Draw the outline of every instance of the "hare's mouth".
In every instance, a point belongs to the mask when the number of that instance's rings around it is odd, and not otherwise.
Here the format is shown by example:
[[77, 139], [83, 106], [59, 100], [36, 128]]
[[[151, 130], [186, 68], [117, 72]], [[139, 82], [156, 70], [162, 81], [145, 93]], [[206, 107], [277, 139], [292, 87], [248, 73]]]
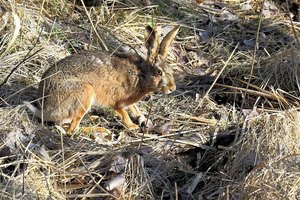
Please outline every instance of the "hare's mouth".
[[168, 95], [172, 93], [172, 92], [173, 91], [169, 90], [163, 93], [166, 95]]
[[166, 95], [171, 94], [173, 91], [169, 88], [167, 86], [163, 86], [162, 89], [163, 94]]

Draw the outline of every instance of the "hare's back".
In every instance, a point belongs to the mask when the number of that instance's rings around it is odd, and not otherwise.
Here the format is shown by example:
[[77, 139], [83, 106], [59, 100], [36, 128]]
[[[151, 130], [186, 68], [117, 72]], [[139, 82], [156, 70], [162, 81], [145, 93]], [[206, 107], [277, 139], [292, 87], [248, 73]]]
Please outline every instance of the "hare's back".
[[42, 77], [43, 79], [48, 77], [55, 76], [56, 78], [60, 77], [64, 79], [74, 77], [79, 77], [82, 75], [95, 72], [95, 70], [101, 71], [106, 69], [104, 68], [111, 65], [111, 58], [109, 54], [105, 52], [101, 51], [84, 51], [79, 53], [78, 53], [68, 56], [52, 65], [48, 70], [46, 70]]
[[125, 54], [116, 54], [112, 55], [108, 53], [97, 50], [95, 51], [85, 51], [75, 54], [73, 54], [57, 62], [44, 72], [39, 87], [39, 94], [42, 95], [65, 91], [79, 91], [81, 83], [89, 83], [95, 90], [101, 89], [101, 91], [109, 93], [117, 88], [123, 92], [130, 88], [135, 87], [138, 81], [139, 67], [141, 60], [132, 56]]

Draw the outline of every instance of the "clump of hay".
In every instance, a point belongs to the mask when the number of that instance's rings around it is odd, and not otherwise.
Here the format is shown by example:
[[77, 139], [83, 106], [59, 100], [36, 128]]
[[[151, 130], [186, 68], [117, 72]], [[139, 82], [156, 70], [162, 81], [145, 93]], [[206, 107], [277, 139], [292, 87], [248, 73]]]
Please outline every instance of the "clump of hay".
[[[127, 199], [180, 199], [195, 198], [218, 199], [258, 199], [299, 198], [298, 178], [299, 172], [298, 146], [299, 115], [297, 110], [299, 94], [299, 52], [291, 23], [280, 10], [270, 17], [263, 16], [254, 9], [244, 10], [247, 1], [240, 3], [231, 2], [199, 4], [194, 1], [145, 2], [125, 1], [105, 1], [98, 7], [85, 7], [69, 1], [32, 1], [5, 2], [1, 3], [0, 91], [1, 107], [0, 111], [1, 155], [0, 159], [1, 181], [1, 195], [6, 198], [50, 198], [59, 199], [72, 198]], [[177, 91], [166, 99], [157, 94], [139, 103], [141, 108], [154, 123], [155, 127], [151, 130], [142, 129], [137, 132], [132, 132], [119, 127], [115, 124], [116, 119], [107, 112], [108, 117], [98, 119], [100, 124], [110, 127], [111, 134], [97, 138], [98, 143], [87, 136], [82, 135], [71, 138], [64, 137], [60, 126], [50, 126], [35, 121], [26, 110], [22, 102], [26, 100], [33, 101], [41, 74], [53, 63], [71, 53], [83, 50], [96, 48], [105, 50], [136, 51], [143, 55], [143, 29], [146, 24], [158, 26], [169, 25], [161, 30], [166, 31], [168, 26], [180, 24], [181, 30], [168, 59], [175, 61], [174, 69], [178, 84]], [[295, 23], [293, 28], [299, 31], [299, 24]], [[84, 124], [91, 125], [90, 120], [85, 120]], [[216, 99], [218, 95], [225, 104]]]

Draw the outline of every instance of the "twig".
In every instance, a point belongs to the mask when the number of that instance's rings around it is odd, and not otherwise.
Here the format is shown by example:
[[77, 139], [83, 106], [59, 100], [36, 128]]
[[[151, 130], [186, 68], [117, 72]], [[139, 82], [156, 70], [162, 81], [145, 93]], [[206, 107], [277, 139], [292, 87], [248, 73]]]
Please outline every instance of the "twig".
[[221, 75], [227, 66], [228, 66], [229, 62], [233, 56], [235, 52], [239, 45], [239, 43], [237, 43], [237, 44], [229, 57], [221, 70], [218, 74], [213, 82], [210, 87], [205, 94], [202, 99], [199, 103], [195, 109], [196, 110], [200, 107], [201, 107], [204, 101], [204, 100], [208, 95], [214, 86]]
[[39, 52], [44, 49], [42, 48], [41, 48], [34, 52], [33, 54], [29, 55], [32, 51], [37, 45], [39, 41], [41, 34], [43, 30], [43, 27], [40, 31], [40, 32], [34, 44], [33, 45], [33, 46], [27, 53], [21, 62], [16, 65], [6, 77], [0, 85], [0, 89], [5, 83], [6, 85], [6, 83], [13, 73], [18, 69], [20, 65], [34, 56]]
[[261, 96], [274, 100], [278, 100], [276, 101], [282, 100], [279, 102], [283, 102], [285, 105], [289, 105], [287, 101], [282, 97], [281, 97], [269, 92], [257, 91], [250, 89], [238, 87], [232, 86], [221, 84], [215, 84], [218, 86], [231, 89], [238, 90], [242, 91], [251, 95], [260, 96]]
[[85, 5], [83, 0], [81, 0], [82, 6], [83, 4], [84, 11], [85, 11], [88, 18], [91, 24], [92, 28], [95, 33], [97, 37], [98, 38], [105, 49], [107, 51], [108, 51], [108, 47], [107, 46], [103, 40], [100, 36], [94, 24], [88, 11]]
[[14, 23], [15, 27], [13, 35], [11, 39], [8, 43], [6, 49], [1, 53], [0, 57], [2, 58], [11, 48], [13, 44], [17, 38], [19, 34], [21, 27], [21, 22], [19, 16], [14, 12], [11, 13], [14, 19]]
[[[288, 15], [289, 17], [289, 19], [292, 27], [293, 33], [297, 43], [298, 48], [300, 45], [299, 39], [298, 39], [294, 24], [292, 18], [290, 14]], [[290, 1], [286, 0], [286, 2], [288, 13], [290, 13], [289, 6], [289, 2]]]
[[[257, 27], [255, 43], [254, 49], [251, 61], [251, 66], [250, 73], [247, 85], [246, 86], [246, 94], [249, 87], [250, 83], [251, 82], [254, 69], [255, 59], [257, 52], [259, 36], [260, 31], [261, 27], [262, 20], [263, 18], [263, 14], [262, 9], [263, 11], [264, 7], [262, 7], [261, 10], [259, 18], [258, 27]], [[241, 106], [242, 109], [245, 103], [245, 98], [243, 98]], [[263, 0], [262, 2], [262, 6], [263, 6], [265, 1]]]
[[24, 59], [14, 67], [11, 71], [6, 77], [0, 85], [0, 89], [5, 83], [6, 85], [6, 83], [13, 73], [18, 69], [20, 65], [24, 63], [24, 62], [28, 60], [34, 56], [44, 48], [41, 48], [34, 52], [33, 54], [29, 55], [29, 54], [33, 49], [35, 46], [30, 50], [29, 50], [27, 54], [26, 54]]

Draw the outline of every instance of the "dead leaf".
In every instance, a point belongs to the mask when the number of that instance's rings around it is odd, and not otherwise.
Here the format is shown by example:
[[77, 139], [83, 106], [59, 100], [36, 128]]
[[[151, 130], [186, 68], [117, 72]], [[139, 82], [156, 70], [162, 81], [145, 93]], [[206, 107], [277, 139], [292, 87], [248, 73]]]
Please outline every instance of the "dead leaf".
[[230, 12], [226, 10], [224, 10], [220, 15], [220, 19], [222, 20], [226, 20], [233, 21], [238, 20], [238, 16], [237, 16], [234, 14], [233, 14]]
[[208, 43], [211, 38], [211, 32], [207, 31], [199, 31], [199, 35], [201, 39], [201, 42], [207, 43], [207, 41]]
[[155, 132], [161, 135], [168, 135], [170, 133], [170, 129], [173, 124], [173, 120], [170, 121], [166, 123], [155, 126], [154, 129]]
[[123, 187], [125, 183], [125, 178], [123, 173], [121, 174], [120, 174], [114, 177], [108, 181], [107, 180], [106, 186], [106, 190], [111, 191], [117, 188]]
[[253, 108], [255, 109], [242, 109], [242, 111], [243, 115], [249, 117], [247, 118], [252, 118], [258, 116], [262, 113], [262, 110], [257, 108]]
[[253, 39], [244, 39], [243, 42], [244, 45], [252, 47], [253, 45], [254, 47], [255, 41], [254, 39]]
[[119, 173], [124, 172], [125, 168], [126, 160], [123, 156], [117, 156], [113, 158], [113, 163], [112, 161], [111, 166], [109, 170], [109, 171], [114, 172], [118, 174]]

